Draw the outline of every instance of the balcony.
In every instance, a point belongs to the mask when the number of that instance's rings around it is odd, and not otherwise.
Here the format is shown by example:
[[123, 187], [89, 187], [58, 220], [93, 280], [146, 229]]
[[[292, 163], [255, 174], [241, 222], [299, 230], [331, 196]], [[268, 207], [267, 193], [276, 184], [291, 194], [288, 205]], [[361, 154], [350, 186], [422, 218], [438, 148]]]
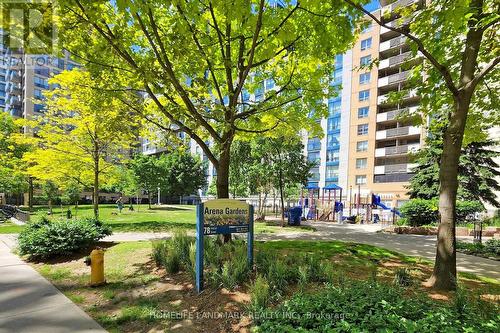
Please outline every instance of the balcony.
[[403, 136], [420, 135], [421, 131], [419, 127], [413, 126], [407, 126], [403, 127], [399, 127], [385, 130], [377, 131], [376, 134], [376, 138], [377, 140], [381, 140], [389, 138], [394, 138], [396, 137]]
[[379, 88], [394, 84], [396, 84], [405, 81], [408, 77], [410, 73], [409, 69], [406, 71], [387, 76], [378, 79], [378, 86]]
[[418, 144], [412, 144], [410, 145], [405, 145], [390, 147], [381, 148], [377, 148], [375, 151], [375, 157], [395, 156], [408, 154], [409, 153], [413, 153], [417, 151], [420, 147], [420, 145]]
[[383, 175], [392, 174], [399, 174], [410, 173], [413, 168], [417, 166], [417, 164], [411, 163], [406, 163], [404, 164], [395, 164], [376, 166], [374, 168], [374, 174], [376, 175], [385, 174]]
[[[398, 28], [403, 26], [407, 24], [411, 21], [411, 18], [407, 18], [403, 20], [399, 19], [391, 21], [386, 24], [389, 27]], [[397, 32], [393, 32], [393, 31], [385, 27], [381, 27], [380, 31], [380, 35], [382, 35], [386, 33], [391, 32], [395, 34], [397, 34]]]
[[[403, 53], [380, 61], [378, 68], [381, 69], [397, 66], [407, 61], [412, 59], [412, 51], [408, 51], [408, 52]], [[418, 54], [417, 57], [419, 56]]]
[[406, 37], [404, 36], [398, 36], [382, 43], [380, 43], [379, 50], [381, 52], [392, 49], [398, 47], [406, 43]]
[[[416, 89], [411, 89], [413, 90], [409, 90], [405, 95], [401, 96], [401, 98], [403, 101], [410, 98], [417, 97], [417, 93]], [[385, 94], [383, 95], [379, 95], [377, 99], [378, 105], [380, 105], [388, 103], [389, 98], [389, 94]]]
[[374, 183], [384, 183], [403, 182], [407, 182], [412, 178], [414, 174], [411, 174], [403, 173], [401, 174], [380, 175], [375, 175], [374, 178]]
[[382, 122], [394, 120], [397, 120], [398, 116], [402, 113], [406, 113], [413, 114], [417, 111], [418, 107], [419, 106], [411, 106], [413, 107], [409, 107], [398, 109], [393, 110], [386, 112], [377, 114], [377, 122]]
[[307, 151], [317, 151], [321, 150], [321, 142], [315, 142], [313, 143], [308, 143], [307, 146]]
[[383, 7], [382, 10], [382, 16], [384, 16], [401, 8], [402, 7], [410, 6], [411, 5], [419, 2], [419, 0], [399, 0]]

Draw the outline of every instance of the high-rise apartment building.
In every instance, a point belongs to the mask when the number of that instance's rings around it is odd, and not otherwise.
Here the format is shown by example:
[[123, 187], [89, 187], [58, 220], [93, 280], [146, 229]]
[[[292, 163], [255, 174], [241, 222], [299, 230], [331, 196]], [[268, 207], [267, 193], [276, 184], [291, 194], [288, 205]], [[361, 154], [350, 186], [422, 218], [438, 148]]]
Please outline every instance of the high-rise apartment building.
[[[314, 168], [308, 186], [310, 190], [327, 187], [333, 183], [342, 187], [345, 201], [354, 203], [354, 196], [362, 197], [355, 202], [370, 202], [372, 194], [380, 195], [382, 202], [389, 208], [397, 207], [407, 200], [408, 182], [412, 175], [413, 166], [409, 154], [419, 149], [423, 140], [422, 129], [413, 125], [411, 121], [397, 116], [406, 110], [415, 111], [419, 103], [419, 98], [408, 84], [407, 79], [412, 65], [416, 64], [422, 58], [413, 56], [403, 36], [372, 22], [361, 32], [357, 41], [352, 49], [336, 58], [336, 70], [334, 74], [334, 84], [342, 84], [339, 95], [329, 100], [329, 117], [322, 120], [324, 138], [307, 138], [306, 155], [309, 160], [317, 161], [318, 167]], [[381, 8], [374, 9], [372, 13], [388, 24], [401, 24], [394, 9], [422, 2], [415, 0], [386, 1], [380, 1]], [[391, 92], [399, 92], [405, 96], [396, 103], [392, 103], [388, 97]], [[375, 60], [379, 60], [377, 66], [370, 66]]]
[[45, 107], [43, 100], [43, 91], [55, 88], [48, 83], [48, 79], [53, 76], [58, 74], [64, 70], [70, 70], [76, 67], [80, 67], [77, 63], [70, 58], [68, 52], [62, 58], [45, 55], [32, 55], [17, 51], [7, 50], [4, 59], [6, 70], [5, 78], [6, 82], [5, 91], [5, 111], [16, 117], [21, 117], [29, 119], [35, 116], [42, 115]]

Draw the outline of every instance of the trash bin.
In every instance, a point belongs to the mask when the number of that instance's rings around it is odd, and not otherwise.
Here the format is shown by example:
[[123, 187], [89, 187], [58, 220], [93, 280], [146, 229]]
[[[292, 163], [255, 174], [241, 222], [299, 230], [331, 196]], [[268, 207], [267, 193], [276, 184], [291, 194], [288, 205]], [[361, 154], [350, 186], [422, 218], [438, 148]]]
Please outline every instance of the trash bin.
[[293, 207], [289, 209], [288, 216], [288, 224], [291, 225], [300, 225], [302, 213], [302, 208], [298, 206], [297, 207]]

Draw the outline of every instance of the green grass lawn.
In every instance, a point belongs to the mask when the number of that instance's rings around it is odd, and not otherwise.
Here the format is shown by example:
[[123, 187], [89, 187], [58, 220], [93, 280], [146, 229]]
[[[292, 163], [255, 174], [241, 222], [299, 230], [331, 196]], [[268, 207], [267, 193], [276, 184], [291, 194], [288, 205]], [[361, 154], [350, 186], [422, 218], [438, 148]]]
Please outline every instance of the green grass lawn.
[[17, 225], [16, 225], [10, 222], [2, 222], [4, 223], [0, 223], [0, 234], [7, 234], [14, 233], [18, 233], [25, 227]]
[[[35, 268], [67, 296], [95, 319], [106, 329], [111, 332], [166, 331], [175, 328], [182, 332], [200, 331], [209, 332], [220, 332], [221, 319], [196, 318], [191, 321], [153, 316], [154, 313], [189, 312], [203, 304], [202, 309], [208, 311], [230, 309], [237, 311], [244, 311], [249, 298], [247, 285], [234, 292], [221, 289], [209, 289], [199, 296], [193, 290], [193, 283], [191, 274], [187, 272], [168, 274], [162, 269], [158, 269], [151, 258], [152, 242], [126, 242], [111, 245], [105, 251], [105, 276], [108, 284], [96, 288], [88, 287], [90, 269], [83, 264], [83, 254], [64, 261], [34, 264]], [[306, 252], [334, 263], [337, 273], [345, 275], [346, 281], [365, 280], [376, 274], [378, 280], [391, 282], [397, 269], [401, 267], [409, 267], [416, 284], [407, 292], [418, 294], [423, 293], [433, 297], [434, 293], [419, 285], [431, 274], [432, 266], [426, 261], [374, 246], [336, 241], [274, 241], [272, 242], [255, 242], [256, 253], [260, 252], [269, 253], [276, 252], [281, 256], [296, 256]], [[460, 282], [468, 291], [496, 295], [500, 294], [500, 286], [498, 282], [484, 281], [472, 274], [460, 274]]]
[[[114, 232], [167, 232], [177, 230], [195, 231], [196, 217], [195, 206], [191, 205], [172, 205], [157, 207], [153, 206], [152, 209], [148, 209], [148, 205], [134, 205], [134, 211], [129, 211], [126, 205], [120, 214], [114, 204], [103, 204], [99, 206], [100, 219], [106, 223], [111, 225]], [[282, 228], [274, 223], [269, 222], [263, 223], [259, 222], [255, 224], [255, 233], [299, 232], [311, 232], [316, 230], [308, 226], [289, 226]], [[74, 206], [53, 207], [53, 211], [52, 218], [65, 218], [67, 209], [71, 209], [73, 216], [82, 217], [93, 217], [93, 209], [91, 205], [81, 205], [76, 212]], [[48, 209], [45, 205], [38, 207], [34, 207], [34, 211], [30, 219], [34, 221], [47, 214]], [[0, 227], [0, 233], [17, 233], [21, 231], [23, 227], [9, 225], [9, 227]]]

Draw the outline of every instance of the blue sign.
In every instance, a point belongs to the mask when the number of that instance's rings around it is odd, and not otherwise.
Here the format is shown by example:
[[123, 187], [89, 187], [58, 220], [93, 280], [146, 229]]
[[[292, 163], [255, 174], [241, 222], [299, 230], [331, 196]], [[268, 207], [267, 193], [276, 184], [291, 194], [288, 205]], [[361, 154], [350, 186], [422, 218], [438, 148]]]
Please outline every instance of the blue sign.
[[247, 256], [249, 266], [253, 267], [253, 242], [254, 238], [253, 229], [253, 214], [254, 216], [253, 206], [241, 201], [229, 199], [217, 199], [215, 200], [210, 200], [197, 206], [196, 243], [196, 287], [199, 294], [203, 289], [203, 239], [205, 235], [229, 234], [236, 233], [247, 233]]

